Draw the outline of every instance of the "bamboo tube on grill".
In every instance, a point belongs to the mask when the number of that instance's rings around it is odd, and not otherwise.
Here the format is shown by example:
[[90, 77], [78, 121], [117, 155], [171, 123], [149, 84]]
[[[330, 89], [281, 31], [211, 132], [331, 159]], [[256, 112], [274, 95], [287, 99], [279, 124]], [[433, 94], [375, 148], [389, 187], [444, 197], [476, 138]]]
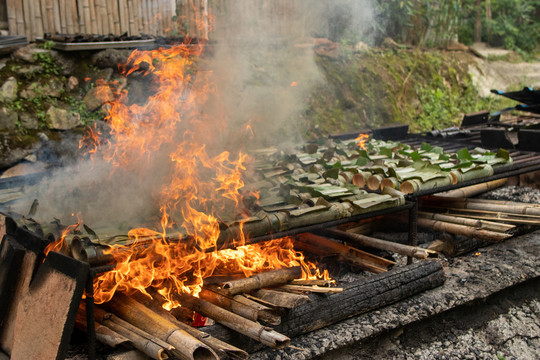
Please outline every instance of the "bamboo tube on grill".
[[367, 179], [371, 176], [371, 173], [362, 171], [356, 174], [354, 174], [352, 180], [353, 184], [361, 188], [363, 188], [365, 187], [367, 183]]
[[273, 348], [283, 348], [288, 346], [290, 342], [289, 338], [275, 331], [221, 308], [207, 301], [185, 294], [180, 295], [175, 295], [183, 305], [188, 307], [204, 316], [209, 317], [227, 327], [231, 329], [247, 336]]
[[438, 196], [449, 197], [454, 197], [467, 198], [475, 196], [488, 191], [505, 185], [508, 179], [504, 178], [484, 183], [461, 188], [438, 194]]
[[329, 236], [334, 236], [339, 239], [351, 242], [357, 245], [365, 246], [394, 252], [400, 254], [414, 257], [420, 259], [426, 259], [430, 256], [436, 255], [437, 253], [430, 250], [388, 241], [367, 236], [343, 231], [335, 229], [326, 229], [322, 231], [322, 233]]
[[210, 348], [174, 324], [146, 307], [135, 300], [123, 294], [116, 293], [113, 300], [103, 305], [108, 309], [133, 325], [170, 344], [174, 347], [173, 354], [182, 358], [191, 359], [217, 359], [218, 357]]
[[293, 267], [289, 268], [285, 268], [266, 272], [243, 279], [229, 281], [223, 284], [223, 289], [225, 289], [229, 295], [236, 295], [242, 293], [246, 293], [266, 287], [276, 286], [277, 285], [286, 283], [291, 280], [301, 277], [302, 272], [300, 267]]
[[381, 183], [384, 178], [382, 175], [378, 174], [376, 174], [369, 176], [369, 178], [367, 180], [367, 185], [370, 190], [374, 191], [380, 188], [381, 184]]
[[399, 189], [400, 185], [400, 182], [394, 177], [388, 177], [390, 178], [385, 178], [381, 180], [380, 187], [381, 191], [382, 190], [386, 187], [388, 187], [394, 189]]
[[486, 164], [476, 169], [471, 170], [464, 173], [458, 170], [453, 170], [449, 173], [453, 178], [454, 184], [474, 179], [491, 176], [495, 173], [492, 166]]
[[440, 187], [449, 185], [454, 184], [452, 176], [449, 174], [445, 174], [444, 177], [440, 177], [436, 178], [423, 182], [418, 179], [410, 179], [405, 181], [401, 183], [399, 190], [406, 194], [414, 193], [423, 190], [428, 190]]
[[506, 224], [495, 222], [469, 218], [453, 216], [445, 214], [420, 211], [418, 215], [422, 217], [434, 220], [438, 220], [447, 222], [469, 226], [497, 232], [506, 232], [516, 227], [513, 225]]

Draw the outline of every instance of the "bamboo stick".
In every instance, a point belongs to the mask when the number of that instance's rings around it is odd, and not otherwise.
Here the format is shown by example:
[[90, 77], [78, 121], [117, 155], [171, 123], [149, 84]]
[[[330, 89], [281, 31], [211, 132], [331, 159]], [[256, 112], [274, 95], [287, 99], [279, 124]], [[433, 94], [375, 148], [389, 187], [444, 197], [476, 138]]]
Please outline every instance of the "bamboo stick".
[[432, 229], [436, 231], [443, 231], [458, 235], [462, 235], [485, 240], [498, 242], [507, 239], [513, 235], [491, 231], [482, 229], [478, 229], [473, 227], [445, 222], [423, 218], [419, 217], [418, 220], [418, 224], [419, 226]]
[[502, 179], [495, 180], [488, 182], [474, 185], [457, 189], [442, 193], [437, 194], [438, 196], [451, 197], [456, 197], [467, 198], [475, 196], [496, 188], [501, 187], [505, 185], [508, 179], [504, 178]]
[[418, 215], [425, 218], [459, 224], [483, 229], [498, 232], [506, 232], [516, 227], [513, 225], [506, 224], [488, 221], [470, 218], [458, 217], [440, 213], [434, 213], [419, 211]]
[[266, 287], [270, 287], [285, 283], [293, 279], [301, 277], [302, 272], [300, 267], [293, 267], [289, 268], [285, 268], [262, 273], [243, 279], [229, 281], [223, 284], [223, 289], [230, 295], [234, 295], [242, 293], [246, 293]]
[[370, 247], [382, 250], [391, 251], [396, 253], [421, 259], [426, 259], [431, 256], [435, 256], [438, 254], [432, 251], [414, 246], [411, 246], [375, 238], [359, 234], [333, 229], [323, 229], [323, 234], [337, 238], [357, 245]]
[[335, 253], [341, 256], [346, 261], [362, 269], [376, 273], [386, 272], [389, 267], [395, 265], [395, 262], [383, 258], [357, 249], [353, 247], [341, 244], [323, 237], [309, 233], [305, 233], [297, 235], [297, 244], [302, 247], [311, 245], [311, 250], [315, 247], [326, 253]]
[[491, 221], [501, 221], [507, 223], [518, 225], [540, 225], [540, 218], [536, 216], [528, 215], [521, 215], [497, 212], [484, 211], [480, 210], [459, 209], [449, 208], [443, 208], [446, 210], [446, 214], [458, 217], [474, 217], [475, 219]]
[[238, 302], [251, 307], [257, 309], [258, 313], [258, 318], [263, 321], [273, 325], [279, 325], [281, 322], [281, 317], [274, 313], [275, 308], [271, 308], [260, 303], [250, 299], [243, 295], [236, 295], [233, 299]]
[[278, 325], [281, 321], [280, 317], [258, 308], [254, 303], [254, 302], [240, 295], [235, 296], [232, 298], [225, 295], [227, 294], [220, 293], [219, 290], [212, 290], [203, 288], [200, 294], [200, 298], [226, 309], [245, 318], [253, 321], [262, 320], [274, 325]]
[[304, 292], [321, 293], [334, 294], [343, 292], [343, 288], [333, 287], [320, 287], [316, 285], [299, 285], [285, 284], [287, 285], [282, 285], [278, 287], [278, 289], [288, 291], [297, 291]]
[[183, 358], [194, 359], [205, 359], [218, 358], [216, 354], [207, 346], [171, 322], [165, 319], [143, 305], [129, 297], [120, 293], [116, 293], [112, 301], [104, 304], [105, 308], [114, 313], [124, 320], [175, 347], [172, 353]]
[[[102, 343], [114, 348], [119, 347], [117, 346], [131, 345], [131, 341], [127, 338], [119, 334], [107, 327], [102, 325], [97, 322], [94, 322], [94, 328], [97, 340]], [[76, 328], [82, 331], [87, 332], [87, 323], [86, 314], [84, 310], [79, 309], [79, 311], [77, 314], [75, 324]]]
[[152, 310], [156, 312], [171, 322], [179, 328], [185, 331], [214, 350], [218, 354], [220, 359], [227, 359], [227, 358], [243, 360], [247, 360], [249, 356], [245, 351], [224, 342], [214, 337], [207, 333], [190, 326], [179, 321], [168, 311], [167, 311], [160, 306], [152, 309]]
[[452, 198], [436, 196], [430, 196], [422, 199], [420, 202], [421, 206], [428, 205], [426, 206], [433, 205], [440, 206], [442, 205], [454, 208], [459, 208], [473, 210], [482, 210], [487, 211], [508, 213], [512, 214], [527, 215], [540, 216], [540, 207], [532, 204], [504, 201], [498, 201], [474, 199]]
[[[102, 325], [123, 336], [129, 339], [135, 348], [143, 353], [153, 359], [160, 360], [168, 359], [168, 356], [166, 352], [166, 348], [157, 343], [160, 340], [152, 340], [150, 335], [145, 332], [146, 336], [142, 335], [143, 331], [133, 331], [133, 327], [125, 327], [121, 325], [121, 323], [113, 321], [109, 319], [102, 320]], [[172, 353], [175, 348], [166, 343], [166, 345]], [[96, 313], [103, 310], [96, 308]]]
[[283, 348], [288, 346], [290, 342], [289, 338], [273, 330], [266, 328], [255, 322], [246, 319], [238, 315], [221, 308], [207, 301], [185, 294], [180, 295], [174, 294], [173, 296], [178, 298], [183, 305], [203, 315], [211, 318], [225, 326], [231, 329], [247, 336], [273, 348]]
[[330, 280], [316, 279], [310, 280], [298, 279], [294, 279], [289, 283], [292, 285], [301, 285], [312, 286], [329, 287], [335, 284], [335, 280]]

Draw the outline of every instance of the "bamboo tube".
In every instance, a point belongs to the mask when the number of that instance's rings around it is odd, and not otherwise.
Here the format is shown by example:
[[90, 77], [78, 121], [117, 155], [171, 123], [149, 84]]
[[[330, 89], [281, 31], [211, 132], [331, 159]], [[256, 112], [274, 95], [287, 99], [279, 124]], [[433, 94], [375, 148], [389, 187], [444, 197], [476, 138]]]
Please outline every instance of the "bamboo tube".
[[100, 1], [96, 1], [96, 8], [100, 34], [106, 35], [110, 33], [108, 16], [106, 12], [106, 9], [105, 0], [98, 0]]
[[440, 177], [436, 178], [423, 182], [418, 179], [410, 179], [405, 181], [401, 183], [399, 190], [406, 194], [414, 193], [423, 190], [428, 190], [433, 189], [444, 186], [453, 184], [453, 177], [449, 174], [445, 174], [444, 177]]
[[37, 32], [37, 36], [39, 37], [43, 37], [45, 31], [47, 31], [48, 27], [47, 11], [46, 10], [45, 0], [35, 0], [36, 2], [36, 23], [37, 21], [39, 27]]
[[367, 179], [371, 176], [371, 173], [363, 171], [353, 175], [353, 179], [352, 180], [353, 184], [361, 188], [363, 188], [365, 187], [367, 183]]
[[129, 35], [134, 35], [137, 33], [136, 30], [135, 22], [134, 5], [133, 0], [126, 0], [126, 3], [128, 15], [128, 23]]
[[143, 305], [129, 297], [119, 293], [117, 293], [111, 302], [104, 304], [106, 308], [133, 325], [170, 344], [176, 349], [171, 352], [176, 356], [188, 359], [217, 359], [217, 356], [209, 347], [193, 337], [183, 330], [178, 328], [175, 324], [165, 319]]
[[501, 223], [482, 220], [470, 218], [458, 217], [440, 213], [434, 213], [419, 211], [418, 215], [425, 218], [464, 225], [473, 227], [480, 228], [491, 231], [500, 232], [506, 232], [514, 228], [514, 225], [505, 224]]
[[516, 202], [484, 200], [478, 199], [472, 199], [452, 198], [435, 196], [431, 196], [421, 200], [422, 207], [424, 204], [428, 206], [433, 205], [439, 206], [443, 205], [448, 207], [475, 210], [481, 210], [495, 212], [500, 212], [513, 214], [526, 215], [540, 216], [540, 207], [533, 204], [529, 204]]
[[185, 331], [211, 348], [218, 354], [220, 359], [227, 359], [227, 358], [243, 360], [247, 360], [249, 356], [245, 351], [224, 342], [214, 337], [207, 333], [190, 326], [179, 321], [168, 311], [159, 306], [160, 307], [152, 310], [156, 312], [167, 319], [179, 328]]
[[430, 228], [436, 231], [443, 231], [448, 232], [453, 234], [462, 235], [485, 240], [496, 242], [504, 240], [512, 236], [513, 235], [491, 231], [482, 229], [478, 229], [473, 227], [445, 222], [423, 218], [419, 217], [418, 220], [418, 225], [422, 227]]
[[374, 255], [346, 245], [341, 244], [323, 237], [309, 233], [302, 233], [297, 236], [297, 244], [301, 247], [307, 246], [311, 251], [315, 248], [326, 253], [335, 253], [341, 256], [345, 260], [364, 270], [370, 271], [376, 273], [386, 272], [389, 267], [395, 265], [395, 262]]
[[261, 320], [265, 321], [273, 325], [278, 325], [281, 321], [280, 317], [270, 313], [268, 307], [266, 311], [260, 309], [259, 304], [256, 303], [240, 295], [234, 296], [234, 298], [227, 297], [226, 295], [221, 293], [217, 290], [211, 290], [203, 288], [200, 294], [201, 298], [223, 308], [224, 308], [247, 319], [254, 321]]
[[266, 328], [255, 322], [246, 319], [238, 315], [221, 308], [207, 301], [185, 294], [180, 295], [174, 294], [174, 297], [177, 297], [183, 305], [203, 315], [211, 318], [225, 326], [231, 329], [247, 336], [273, 348], [283, 348], [288, 346], [290, 342], [289, 338], [273, 330]]
[[343, 292], [343, 288], [333, 287], [320, 287], [316, 285], [297, 285], [285, 284], [287, 285], [282, 285], [278, 287], [278, 289], [288, 291], [313, 292], [311, 293], [325, 293], [330, 294], [339, 293]]
[[74, 28], [74, 32], [77, 34], [81, 33], [80, 19], [79, 14], [80, 14], [81, 18], [83, 14], [78, 12], [79, 7], [78, 3], [80, 1], [76, 1], [72, 3], [71, 8], [71, 15]]
[[289, 268], [285, 268], [262, 273], [243, 279], [229, 281], [223, 284], [223, 288], [229, 295], [233, 295], [250, 292], [256, 290], [266, 287], [270, 287], [286, 283], [291, 280], [302, 276], [302, 272], [300, 267], [293, 267]]
[[498, 188], [505, 185], [508, 179], [504, 178], [502, 179], [495, 180], [488, 182], [474, 185], [457, 189], [442, 193], [437, 194], [438, 196], [451, 197], [456, 197], [467, 198], [475, 196], [496, 188]]
[[[108, 319], [104, 319], [102, 325], [119, 334], [129, 339], [133, 346], [135, 348], [143, 353], [149, 357], [153, 359], [160, 360], [164, 360], [169, 358], [166, 352], [166, 348], [161, 346], [154, 341], [150, 339], [151, 335], [144, 336], [139, 332], [132, 331], [132, 328], [125, 327], [118, 323]], [[96, 308], [96, 312], [100, 310], [99, 308]], [[174, 351], [173, 347], [170, 351]]]
[[140, 10], [141, 4], [141, 0], [133, 0], [133, 4], [132, 15], [134, 18], [134, 26], [133, 35], [140, 35], [142, 31], [141, 30], [142, 25], [141, 22], [140, 14], [141, 14]]
[[[83, 0], [77, 0], [77, 5], [76, 9], [77, 13], [78, 25], [79, 33], [84, 34], [86, 31], [85, 15], [84, 12]], [[49, 1], [53, 1], [51, 0], [46, 0]]]
[[414, 246], [411, 246], [379, 239], [363, 235], [343, 231], [335, 229], [325, 229], [322, 234], [335, 237], [341, 240], [347, 241], [357, 245], [370, 247], [382, 250], [392, 251], [396, 253], [421, 259], [426, 259], [431, 256], [435, 256], [438, 254], [432, 251]]
[[399, 189], [400, 185], [400, 182], [394, 177], [388, 177], [390, 178], [385, 178], [381, 180], [380, 187], [381, 191], [382, 190], [386, 187], [388, 187], [394, 189]]
[[381, 184], [381, 183], [384, 178], [382, 175], [378, 174], [376, 174], [369, 176], [369, 178], [367, 180], [367, 185], [370, 190], [374, 191], [380, 188]]
[[450, 173], [453, 178], [454, 184], [474, 179], [485, 177], [492, 176], [494, 172], [493, 168], [489, 165], [485, 164], [477, 169], [471, 170], [463, 173], [459, 170], [452, 170]]
[[311, 300], [308, 296], [299, 294], [287, 293], [285, 292], [267, 289], [262, 289], [255, 292], [254, 296], [246, 295], [249, 299], [256, 301], [261, 301], [265, 304], [273, 306], [282, 308], [291, 309], [306, 303], [311, 302]]
[[105, 9], [107, 17], [108, 30], [109, 34], [113, 34], [115, 33], [114, 28], [114, 23], [113, 6], [113, 2], [109, 1], [105, 1], [104, 3], [105, 5]]
[[[97, 340], [102, 343], [114, 348], [125, 345], [130, 345], [131, 341], [127, 338], [117, 333], [111, 329], [98, 323], [99, 322], [94, 322], [94, 328]], [[76, 317], [75, 324], [76, 328], [82, 331], [87, 332], [87, 323], [86, 314], [84, 310], [79, 309]]]

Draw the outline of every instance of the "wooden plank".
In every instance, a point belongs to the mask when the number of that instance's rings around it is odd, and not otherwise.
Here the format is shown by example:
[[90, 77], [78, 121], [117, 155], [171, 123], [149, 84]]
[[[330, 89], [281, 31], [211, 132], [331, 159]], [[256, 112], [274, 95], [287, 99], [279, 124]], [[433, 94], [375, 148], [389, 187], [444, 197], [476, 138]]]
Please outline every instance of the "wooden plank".
[[[18, 305], [14, 330], [14, 341], [11, 355], [13, 359], [60, 359], [64, 358], [75, 322], [77, 312], [83, 293], [89, 269], [88, 264], [76, 260], [70, 257], [54, 252], [50, 252], [34, 277], [27, 292]], [[30, 338], [32, 342], [32, 347], [28, 343]]]

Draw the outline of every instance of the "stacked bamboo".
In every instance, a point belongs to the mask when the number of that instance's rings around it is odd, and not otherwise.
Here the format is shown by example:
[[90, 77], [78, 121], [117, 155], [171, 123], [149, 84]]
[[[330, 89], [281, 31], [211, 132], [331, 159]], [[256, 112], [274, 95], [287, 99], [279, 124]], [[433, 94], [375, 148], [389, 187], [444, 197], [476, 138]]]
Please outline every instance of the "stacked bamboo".
[[24, 35], [32, 41], [46, 33], [76, 34], [77, 33], [106, 35], [110, 34], [119, 35], [126, 33], [135, 36], [142, 34], [159, 35], [165, 36], [170, 33], [175, 27], [176, 6], [174, 0], [115, 0], [111, 1], [105, 0], [7, 0], [8, 20], [9, 35]]

